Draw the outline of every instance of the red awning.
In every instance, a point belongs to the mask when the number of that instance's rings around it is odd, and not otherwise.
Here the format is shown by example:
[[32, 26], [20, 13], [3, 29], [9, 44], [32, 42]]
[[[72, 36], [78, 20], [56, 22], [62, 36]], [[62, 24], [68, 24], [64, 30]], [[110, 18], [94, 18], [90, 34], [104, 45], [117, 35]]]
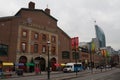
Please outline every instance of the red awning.
[[53, 64], [57, 67], [61, 65], [57, 63]]

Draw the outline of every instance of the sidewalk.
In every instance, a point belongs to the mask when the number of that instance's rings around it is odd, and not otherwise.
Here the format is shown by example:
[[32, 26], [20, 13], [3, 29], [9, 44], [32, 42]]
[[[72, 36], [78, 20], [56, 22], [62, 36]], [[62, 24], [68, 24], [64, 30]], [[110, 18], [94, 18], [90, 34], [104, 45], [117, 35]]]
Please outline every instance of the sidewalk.
[[[23, 76], [32, 76], [37, 75], [35, 72], [31, 72], [33, 73], [23, 73]], [[64, 73], [61, 71], [54, 71], [50, 72], [50, 74], [55, 74]], [[94, 67], [93, 72], [94, 73], [96, 73], [101, 72], [101, 69], [95, 69]], [[86, 71], [78, 72], [79, 73], [84, 73], [82, 72], [91, 73], [91, 70], [84, 70]], [[47, 71], [43, 71], [43, 72], [40, 73], [42, 74], [37, 74], [39, 75], [43, 75], [47, 74]], [[112, 69], [105, 69], [107, 70], [103, 69], [102, 68], [102, 72], [110, 70]], [[16, 75], [17, 75], [17, 74], [16, 73]]]
[[[93, 73], [91, 70], [87, 70], [76, 73], [79, 75], [76, 76], [74, 72], [73, 74], [75, 75], [66, 76], [58, 77], [52, 77], [53, 80], [68, 80], [73, 78], [74, 80], [75, 77], [81, 77], [85, 76], [90, 75], [101, 73], [101, 69], [93, 69]], [[31, 73], [23, 73], [23, 75], [19, 76], [13, 72], [13, 75], [10, 77], [7, 78], [17, 78], [31, 76], [36, 76], [35, 72]], [[60, 74], [64, 72], [61, 71], [53, 71], [49, 74]], [[47, 72], [41, 72], [41, 74], [37, 74], [37, 75], [47, 75]], [[102, 68], [102, 72], [109, 71], [112, 69], [105, 69], [107, 70], [103, 69]], [[44, 78], [41, 76], [40, 79], [40, 80], [43, 79], [41, 80], [46, 80], [44, 76]], [[112, 71], [114, 69], [113, 67]]]
[[[42, 71], [40, 75], [40, 73], [38, 74], [34, 73], [36, 72], [29, 73], [25, 73], [25, 72], [21, 75], [19, 75], [15, 72], [3, 72], [3, 73], [0, 77], [0, 79], [15, 78], [24, 77], [31, 76], [42, 75], [46, 75], [47, 73], [45, 70], [43, 73]], [[62, 71], [54, 71], [50, 72], [50, 74], [55, 74], [62, 73]]]
[[[42, 75], [46, 75], [48, 73], [45, 71], [43, 72], [42, 72], [38, 74], [34, 73], [36, 72], [28, 73], [23, 73], [23, 75], [19, 76], [16, 74], [15, 73], [11, 76], [12, 78], [17, 77], [22, 77], [20, 76], [24, 77], [31, 76]], [[54, 71], [50, 72], [50, 74], [58, 74], [63, 72], [61, 71]]]

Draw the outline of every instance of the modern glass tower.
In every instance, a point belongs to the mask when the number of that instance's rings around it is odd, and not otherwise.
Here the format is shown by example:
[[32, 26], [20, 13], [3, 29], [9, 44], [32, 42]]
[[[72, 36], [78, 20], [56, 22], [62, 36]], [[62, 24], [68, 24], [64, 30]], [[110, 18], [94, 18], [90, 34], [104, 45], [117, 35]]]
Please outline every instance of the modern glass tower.
[[105, 35], [102, 29], [97, 25], [95, 25], [96, 35], [97, 40], [98, 39], [99, 44], [99, 48], [107, 47], [106, 46], [106, 42]]

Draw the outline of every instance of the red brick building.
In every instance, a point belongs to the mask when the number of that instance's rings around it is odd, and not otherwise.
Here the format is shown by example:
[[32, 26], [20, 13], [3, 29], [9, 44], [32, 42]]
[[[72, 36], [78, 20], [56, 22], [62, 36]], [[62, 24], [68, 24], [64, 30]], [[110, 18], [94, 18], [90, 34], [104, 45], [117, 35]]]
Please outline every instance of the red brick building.
[[[28, 68], [26, 65], [27, 63], [29, 64], [32, 60], [37, 65], [35, 66], [41, 67], [41, 70], [45, 70], [46, 66], [47, 68], [48, 52], [48, 46], [47, 42], [48, 40], [50, 41], [49, 50], [51, 66], [54, 71], [56, 68], [55, 63], [65, 63], [71, 61], [72, 57], [71, 52], [71, 38], [62, 30], [57, 26], [57, 19], [50, 15], [50, 9], [46, 8], [45, 10], [39, 9], [35, 9], [35, 3], [31, 2], [30, 2], [28, 6], [30, 8], [22, 8], [13, 16], [5, 17], [1, 17], [0, 20], [0, 47], [2, 46], [0, 54], [0, 61], [4, 62], [9, 61], [15, 63], [22, 63], [25, 65], [19, 67], [25, 70], [29, 69]], [[2, 49], [3, 51], [3, 52], [1, 51]], [[3, 47], [5, 46], [5, 48]], [[4, 48], [4, 51], [3, 49]]]

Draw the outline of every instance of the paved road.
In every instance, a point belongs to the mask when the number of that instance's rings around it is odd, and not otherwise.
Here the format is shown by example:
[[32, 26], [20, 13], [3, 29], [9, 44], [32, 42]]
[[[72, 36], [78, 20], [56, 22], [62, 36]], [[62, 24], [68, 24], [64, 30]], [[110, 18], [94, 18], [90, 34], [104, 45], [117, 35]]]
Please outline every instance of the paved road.
[[[106, 70], [104, 70], [101, 72], [102, 71], [98, 69], [97, 71], [95, 68], [93, 72], [95, 73], [91, 73], [91, 71], [89, 70], [84, 71], [80, 72], [77, 73], [77, 77], [76, 78], [76, 73], [62, 73], [62, 72], [51, 74], [50, 77], [51, 79], [49, 80], [120, 80], [119, 77], [117, 77], [115, 76], [120, 76], [120, 74], [118, 75], [116, 74], [119, 73], [120, 73], [120, 70], [120, 69], [114, 68], [115, 69], [110, 70], [112, 69]], [[4, 80], [47, 80], [47, 75], [45, 72], [44, 74], [33, 76], [19, 77], [15, 78], [1, 79]]]
[[96, 80], [120, 80], [120, 71], [117, 71], [119, 72], [113, 73], [111, 74], [102, 78]]
[[84, 77], [78, 76], [77, 78], [65, 79], [63, 80], [120, 80], [120, 76], [119, 78], [120, 74], [120, 69], [116, 68], [116, 69], [108, 71], [106, 71], [99, 73], [95, 73], [87, 75], [82, 76]]

